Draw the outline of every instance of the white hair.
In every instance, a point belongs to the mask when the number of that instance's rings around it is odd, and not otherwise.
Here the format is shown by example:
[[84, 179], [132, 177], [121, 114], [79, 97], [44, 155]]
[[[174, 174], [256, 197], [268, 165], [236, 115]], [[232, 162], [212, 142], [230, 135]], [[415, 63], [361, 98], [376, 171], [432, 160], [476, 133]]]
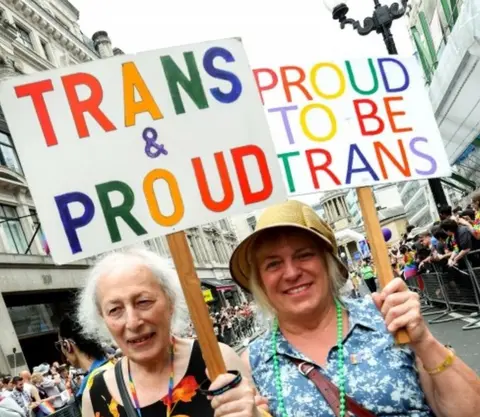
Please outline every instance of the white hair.
[[[252, 266], [249, 283], [251, 292], [256, 303], [261, 311], [264, 315], [266, 320], [270, 319], [276, 316], [276, 310], [270, 302], [263, 288], [258, 275], [258, 266], [257, 268], [255, 257], [251, 256], [249, 260]], [[330, 280], [329, 288], [333, 298], [339, 298], [340, 290], [344, 284], [344, 279], [342, 276], [338, 263], [330, 252], [323, 252], [322, 255], [324, 259], [328, 276]]]
[[85, 284], [77, 299], [77, 319], [85, 336], [103, 342], [111, 343], [113, 339], [101, 315], [97, 297], [97, 287], [100, 277], [109, 274], [115, 269], [136, 265], [148, 268], [158, 281], [173, 308], [173, 313], [171, 321], [171, 333], [181, 336], [189, 325], [189, 317], [188, 312], [178, 276], [167, 260], [148, 250], [139, 248], [131, 248], [120, 252], [110, 253], [101, 258], [90, 271]]

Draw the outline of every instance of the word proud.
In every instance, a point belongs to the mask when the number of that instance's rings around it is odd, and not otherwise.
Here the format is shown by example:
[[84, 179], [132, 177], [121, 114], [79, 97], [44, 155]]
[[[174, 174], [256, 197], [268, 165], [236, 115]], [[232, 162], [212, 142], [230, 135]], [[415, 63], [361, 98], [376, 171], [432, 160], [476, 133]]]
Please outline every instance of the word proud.
[[254, 70], [257, 85], [268, 113], [279, 158], [290, 194], [300, 194], [333, 188], [371, 185], [378, 183], [441, 175], [438, 168], [445, 162], [445, 154], [439, 133], [415, 62], [411, 59], [393, 58], [389, 57], [339, 63], [321, 62], [309, 67], [293, 66], [283, 66], [277, 69], [261, 68]]
[[212, 221], [281, 201], [286, 198], [277, 159], [254, 78], [240, 42], [232, 39], [120, 57], [41, 74], [4, 84], [1, 97], [49, 243], [56, 261], [65, 262]]
[[[259, 147], [252, 145], [232, 149], [230, 156], [235, 168], [233, 175], [228, 170], [225, 155], [221, 152], [215, 153], [214, 158], [216, 163], [217, 175], [220, 179], [223, 197], [216, 199], [212, 196], [212, 191], [207, 179], [206, 170], [200, 156], [191, 160], [195, 181], [204, 207], [215, 213], [223, 213], [231, 207], [235, 199], [235, 195], [232, 183], [232, 177], [236, 177], [241, 193], [242, 200], [245, 205], [249, 205], [267, 200], [271, 195], [273, 190], [272, 180], [264, 153]], [[142, 184], [144, 201], [148, 207], [151, 218], [161, 227], [174, 227], [181, 222], [185, 215], [185, 201], [176, 178], [169, 170], [157, 168], [147, 173]], [[95, 185], [96, 199], [106, 224], [111, 242], [115, 243], [120, 242], [122, 238], [119, 227], [120, 219], [126, 224], [136, 236], [148, 235], [148, 231], [137, 218], [134, 214], [136, 194], [131, 186], [124, 182], [117, 180]], [[55, 200], [72, 253], [82, 252], [82, 247], [78, 234], [78, 230], [89, 225], [99, 209], [95, 207], [94, 198], [85, 193], [74, 191], [55, 196]], [[252, 191], [244, 161], [248, 157], [253, 157], [258, 164], [259, 174], [263, 181], [262, 189]], [[170, 214], [165, 212], [155, 191], [155, 184], [164, 181], [168, 188], [173, 209]], [[73, 217], [70, 207], [75, 204], [81, 205], [83, 213], [77, 217]], [[113, 206], [111, 197], [115, 192], [121, 195], [122, 203]]]

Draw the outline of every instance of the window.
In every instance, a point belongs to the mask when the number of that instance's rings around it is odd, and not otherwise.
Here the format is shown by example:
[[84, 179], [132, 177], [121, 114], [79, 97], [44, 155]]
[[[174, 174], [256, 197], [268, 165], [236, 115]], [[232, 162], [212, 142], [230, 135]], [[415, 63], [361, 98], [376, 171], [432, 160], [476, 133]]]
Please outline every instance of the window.
[[16, 208], [11, 206], [0, 204], [0, 237], [4, 245], [4, 249], [6, 253], [25, 254], [28, 246], [28, 243], [20, 220]]
[[49, 51], [47, 42], [43, 40], [40, 40], [40, 42], [44, 56], [48, 61], [52, 61]]
[[252, 231], [255, 231], [256, 224], [257, 222], [255, 217], [250, 217], [246, 219], [249, 226]]
[[0, 165], [3, 165], [16, 172], [23, 175], [22, 169], [11, 139], [6, 133], [0, 132]]
[[417, 181], [412, 181], [411, 185], [407, 191], [401, 196], [402, 203], [405, 205], [409, 203], [412, 198], [420, 188], [421, 184]]
[[192, 255], [193, 259], [195, 263], [199, 263], [199, 257], [196, 249], [195, 240], [194, 236], [190, 235], [187, 234], [188, 246], [189, 244], [190, 251]]
[[418, 214], [421, 210], [428, 206], [428, 202], [427, 197], [425, 193], [420, 193], [416, 199], [412, 202], [407, 211], [407, 218], [411, 218]]
[[35, 305], [21, 306], [8, 307], [8, 311], [13, 325], [15, 329], [17, 336], [29, 336], [54, 331], [58, 325], [58, 320], [53, 312], [52, 305], [50, 304], [39, 304]]
[[432, 223], [433, 221], [432, 216], [430, 211], [427, 211], [426, 213], [421, 216], [416, 220], [415, 224], [417, 227], [421, 227], [426, 226]]
[[219, 221], [220, 229], [224, 230], [225, 231], [229, 231], [230, 229], [228, 221], [225, 219], [223, 219]]
[[49, 255], [50, 253], [49, 247], [45, 236], [43, 230], [42, 230], [40, 221], [35, 210], [30, 210], [30, 212], [33, 224], [33, 229], [32, 234], [36, 233], [35, 237], [39, 239], [40, 239], [41, 244], [44, 254]]
[[34, 50], [33, 44], [30, 31], [25, 28], [17, 23], [18, 36], [17, 40], [25, 46], [30, 49]]

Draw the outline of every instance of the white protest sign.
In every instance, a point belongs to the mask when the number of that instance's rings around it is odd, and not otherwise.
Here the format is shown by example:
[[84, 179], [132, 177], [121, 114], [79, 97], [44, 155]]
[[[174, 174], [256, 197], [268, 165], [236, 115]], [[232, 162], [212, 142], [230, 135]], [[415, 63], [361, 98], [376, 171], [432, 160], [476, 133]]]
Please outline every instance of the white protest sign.
[[312, 61], [308, 63], [291, 63], [287, 66], [254, 69], [256, 80], [264, 102], [285, 182], [291, 195], [300, 195], [335, 189], [368, 186], [384, 183], [449, 176], [451, 172], [447, 157], [419, 67], [414, 57], [389, 56], [385, 58], [370, 58], [341, 61]]
[[254, 78], [241, 42], [230, 39], [147, 52], [131, 56], [119, 56], [82, 65], [10, 79], [1, 85], [0, 99], [36, 205], [54, 260], [59, 263], [64, 263], [243, 212], [255, 210], [286, 199], [280, 168]]

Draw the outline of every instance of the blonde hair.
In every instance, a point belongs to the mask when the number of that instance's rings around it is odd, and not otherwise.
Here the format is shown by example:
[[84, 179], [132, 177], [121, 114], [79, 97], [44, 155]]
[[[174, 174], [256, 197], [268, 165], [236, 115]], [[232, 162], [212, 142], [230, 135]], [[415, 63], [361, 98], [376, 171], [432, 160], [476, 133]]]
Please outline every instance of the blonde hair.
[[44, 378], [42, 374], [40, 373], [33, 373], [31, 377], [31, 381], [34, 385], [38, 384], [42, 382]]
[[86, 283], [77, 300], [77, 322], [81, 325], [83, 336], [102, 342], [111, 343], [113, 339], [109, 332], [101, 315], [97, 297], [97, 288], [98, 282], [101, 277], [110, 273], [115, 269], [135, 265], [144, 267], [150, 270], [160, 285], [165, 295], [173, 307], [173, 313], [171, 325], [171, 332], [179, 336], [183, 335], [189, 320], [188, 312], [178, 276], [167, 260], [152, 252], [141, 248], [132, 248], [119, 252], [114, 252], [106, 255], [94, 266], [87, 278]]
[[[270, 302], [262, 287], [261, 280], [258, 273], [258, 266], [255, 257], [251, 254], [256, 251], [251, 250], [249, 254], [249, 263], [251, 266], [250, 280], [249, 278], [250, 290], [256, 303], [262, 312], [267, 318], [276, 316], [276, 310]], [[320, 255], [322, 255], [326, 269], [327, 275], [330, 281], [329, 284], [330, 291], [333, 298], [338, 298], [340, 294], [340, 291], [345, 282], [339, 267], [338, 262], [332, 253], [325, 251]]]

